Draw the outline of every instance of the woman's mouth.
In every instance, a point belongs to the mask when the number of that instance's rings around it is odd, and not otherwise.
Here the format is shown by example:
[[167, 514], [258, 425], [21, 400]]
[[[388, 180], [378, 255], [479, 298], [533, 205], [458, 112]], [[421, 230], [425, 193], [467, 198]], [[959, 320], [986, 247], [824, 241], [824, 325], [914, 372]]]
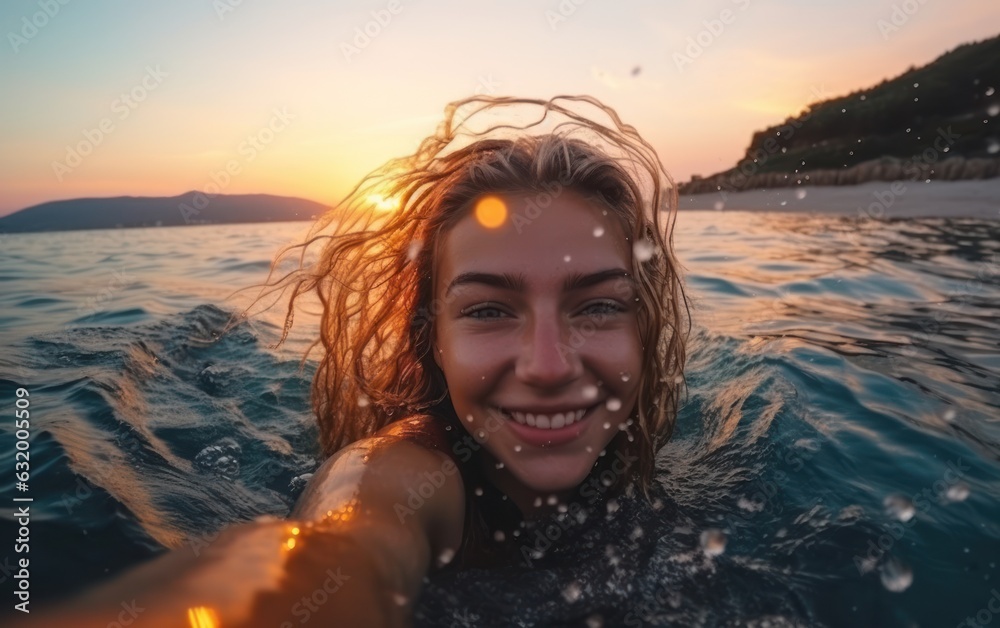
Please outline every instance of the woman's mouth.
[[589, 408], [580, 408], [580, 409], [548, 414], [515, 411], [501, 409], [507, 416], [512, 418], [519, 424], [539, 429], [557, 429], [569, 426], [578, 421], [585, 415]]
[[508, 421], [509, 428], [520, 440], [539, 447], [547, 447], [567, 443], [577, 438], [586, 428], [587, 419], [591, 416], [593, 409], [602, 404], [596, 404], [592, 406], [555, 413], [535, 413], [524, 411], [508, 410], [500, 407], [496, 408]]

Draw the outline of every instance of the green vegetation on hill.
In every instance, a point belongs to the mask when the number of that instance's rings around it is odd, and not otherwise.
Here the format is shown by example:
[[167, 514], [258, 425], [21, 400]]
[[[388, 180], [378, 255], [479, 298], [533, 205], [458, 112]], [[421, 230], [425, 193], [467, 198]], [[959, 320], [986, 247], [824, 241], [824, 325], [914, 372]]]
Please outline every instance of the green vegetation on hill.
[[[804, 175], [811, 171], [850, 168], [873, 161], [910, 160], [935, 147], [935, 140], [944, 133], [949, 139], [946, 148], [934, 161], [955, 158], [996, 160], [1000, 137], [1000, 35], [981, 42], [965, 44], [945, 54], [926, 66], [909, 69], [898, 77], [850, 94], [811, 104], [802, 114], [754, 134], [744, 157], [733, 169], [705, 178], [695, 177], [690, 183], [681, 186], [682, 194], [709, 191], [705, 183], [737, 180], [730, 188], [745, 188], [774, 181], [775, 177], [751, 177], [771, 173]], [[740, 166], [746, 177], [756, 179], [739, 184]]]

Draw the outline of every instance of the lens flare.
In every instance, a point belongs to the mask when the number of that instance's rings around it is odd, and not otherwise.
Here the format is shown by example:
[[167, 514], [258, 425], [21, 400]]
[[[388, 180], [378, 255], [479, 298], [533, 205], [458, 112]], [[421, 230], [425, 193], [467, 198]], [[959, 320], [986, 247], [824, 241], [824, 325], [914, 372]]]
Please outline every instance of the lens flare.
[[478, 222], [483, 226], [490, 229], [499, 227], [507, 220], [507, 208], [504, 202], [499, 198], [495, 196], [485, 196], [478, 201], [475, 208], [475, 215]]

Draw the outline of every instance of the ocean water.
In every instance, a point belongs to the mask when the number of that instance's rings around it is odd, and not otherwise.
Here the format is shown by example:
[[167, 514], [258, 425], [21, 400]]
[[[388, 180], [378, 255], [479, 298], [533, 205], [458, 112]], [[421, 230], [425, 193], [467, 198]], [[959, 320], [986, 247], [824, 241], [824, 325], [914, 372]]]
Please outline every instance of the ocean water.
[[[551, 543], [532, 567], [466, 572], [429, 579], [415, 607], [416, 625], [705, 626], [955, 626], [969, 619], [1000, 624], [990, 600], [1000, 595], [1000, 223], [958, 219], [870, 221], [786, 214], [683, 212], [674, 237], [695, 309], [685, 399], [674, 438], [659, 454], [655, 508], [623, 496], [600, 522], [545, 524]], [[319, 459], [308, 399], [313, 361], [300, 365], [301, 353], [312, 339], [306, 320], [282, 349], [271, 349], [280, 329], [277, 311], [244, 321], [228, 335], [216, 335], [241, 302], [228, 293], [263, 281], [276, 248], [303, 235], [305, 222], [34, 234], [0, 236], [0, 398], [6, 418], [1, 424], [0, 578], [6, 599], [13, 600], [13, 496], [31, 496], [31, 600], [37, 609], [169, 549], [204, 547], [223, 526], [267, 514], [285, 516]], [[25, 493], [15, 487], [15, 389], [30, 391], [30, 483]]]

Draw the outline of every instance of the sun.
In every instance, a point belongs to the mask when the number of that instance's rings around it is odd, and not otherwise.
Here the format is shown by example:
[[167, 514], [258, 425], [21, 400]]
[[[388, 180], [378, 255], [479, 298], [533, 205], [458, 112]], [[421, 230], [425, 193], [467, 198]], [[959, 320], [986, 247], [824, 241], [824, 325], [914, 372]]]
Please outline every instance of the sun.
[[378, 211], [383, 212], [389, 212], [398, 210], [400, 206], [399, 200], [397, 198], [380, 194], [368, 194], [367, 199], [368, 203]]

